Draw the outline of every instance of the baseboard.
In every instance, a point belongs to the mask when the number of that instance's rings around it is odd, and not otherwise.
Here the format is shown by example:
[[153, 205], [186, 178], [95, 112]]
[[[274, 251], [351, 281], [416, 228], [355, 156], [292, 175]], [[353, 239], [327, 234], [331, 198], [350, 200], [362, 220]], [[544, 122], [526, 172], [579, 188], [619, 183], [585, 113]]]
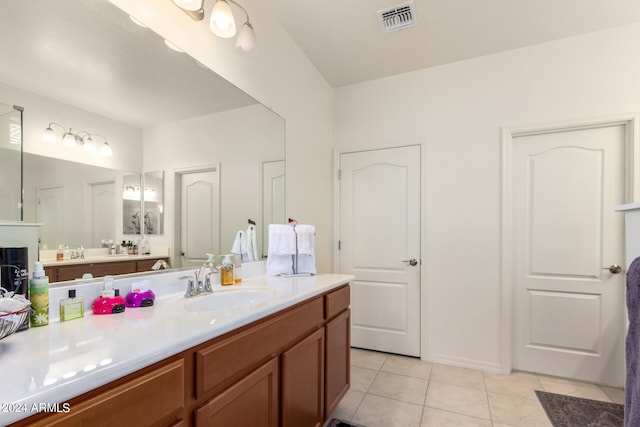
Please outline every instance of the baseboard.
[[452, 357], [447, 355], [427, 353], [423, 360], [433, 363], [441, 364], [473, 369], [487, 372], [498, 373], [505, 373], [499, 363], [493, 363], [477, 360], [464, 358]]

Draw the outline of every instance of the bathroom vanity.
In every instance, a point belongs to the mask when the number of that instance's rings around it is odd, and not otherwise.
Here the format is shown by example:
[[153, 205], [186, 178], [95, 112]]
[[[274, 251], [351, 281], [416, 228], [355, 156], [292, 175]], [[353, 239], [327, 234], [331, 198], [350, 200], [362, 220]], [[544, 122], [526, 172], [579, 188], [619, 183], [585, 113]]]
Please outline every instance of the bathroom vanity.
[[168, 263], [170, 258], [147, 255], [129, 256], [125, 255], [123, 256], [109, 256], [95, 257], [84, 259], [77, 259], [59, 262], [54, 261], [44, 262], [45, 274], [51, 282], [67, 281], [81, 278], [83, 274], [90, 273], [94, 277], [102, 277], [108, 275], [114, 275], [127, 274], [139, 272], [150, 271], [156, 261], [162, 260]]
[[[178, 274], [162, 273], [165, 284], [153, 287], [158, 296], [154, 307], [131, 309], [116, 315], [91, 315], [68, 322], [51, 321], [51, 325], [16, 334], [0, 342], [0, 363], [12, 365], [11, 372], [0, 372], [2, 384], [17, 383], [8, 391], [3, 391], [0, 424], [45, 426], [60, 425], [115, 425], [122, 423], [150, 426], [322, 426], [349, 388], [350, 310], [350, 276], [327, 274], [301, 278], [254, 277], [232, 287], [214, 286], [214, 294], [184, 299], [184, 282], [178, 281]], [[34, 405], [44, 411], [32, 416]], [[131, 284], [120, 283], [122, 289]]]

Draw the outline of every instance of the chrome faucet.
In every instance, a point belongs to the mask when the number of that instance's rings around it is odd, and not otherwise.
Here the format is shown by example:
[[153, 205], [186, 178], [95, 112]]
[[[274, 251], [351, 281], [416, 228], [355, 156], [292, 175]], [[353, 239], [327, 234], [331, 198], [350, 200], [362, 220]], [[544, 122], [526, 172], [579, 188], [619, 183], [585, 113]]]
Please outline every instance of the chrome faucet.
[[[218, 269], [212, 261], [206, 261], [201, 267], [197, 274], [198, 286], [197, 291], [207, 293], [213, 293], [211, 281], [211, 275], [219, 271]], [[204, 275], [204, 280], [202, 279]]]
[[178, 279], [188, 281], [184, 296], [188, 298], [204, 293], [213, 293], [213, 290], [211, 282], [211, 275], [219, 271], [215, 264], [211, 261], [212, 257], [209, 258], [211, 259], [203, 263], [199, 270], [195, 270], [192, 276], [183, 276]]

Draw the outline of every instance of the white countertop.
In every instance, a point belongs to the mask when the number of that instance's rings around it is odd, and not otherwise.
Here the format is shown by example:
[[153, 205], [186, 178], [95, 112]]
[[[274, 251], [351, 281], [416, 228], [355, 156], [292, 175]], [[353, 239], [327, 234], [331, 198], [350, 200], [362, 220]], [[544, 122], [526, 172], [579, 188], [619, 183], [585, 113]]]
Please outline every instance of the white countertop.
[[[224, 312], [189, 312], [182, 308], [184, 304], [203, 297], [199, 296], [186, 300], [183, 296], [185, 283], [173, 278], [170, 285], [162, 284], [152, 288], [157, 295], [155, 306], [143, 308], [127, 308], [124, 313], [111, 315], [95, 315], [85, 311], [85, 317], [67, 322], [52, 321], [49, 325], [14, 334], [0, 341], [0, 426], [31, 416], [33, 405], [64, 403], [72, 398], [228, 332], [349, 282], [354, 276], [333, 274], [321, 274], [316, 276], [292, 278], [270, 277], [263, 276], [247, 279], [233, 288], [242, 289], [268, 288], [278, 292], [277, 296], [253, 308]], [[50, 299], [50, 306], [58, 303], [58, 299]]]

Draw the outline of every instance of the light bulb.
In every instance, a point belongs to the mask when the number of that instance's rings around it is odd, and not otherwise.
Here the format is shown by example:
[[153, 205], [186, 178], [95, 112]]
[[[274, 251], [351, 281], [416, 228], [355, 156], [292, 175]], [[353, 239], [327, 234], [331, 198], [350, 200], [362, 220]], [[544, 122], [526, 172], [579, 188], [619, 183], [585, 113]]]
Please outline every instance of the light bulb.
[[45, 142], [50, 143], [56, 143], [57, 139], [51, 127], [49, 126], [45, 131], [42, 136], [42, 140]]
[[83, 143], [83, 149], [88, 152], [94, 152], [96, 151], [96, 147], [94, 142], [90, 136], [88, 136], [86, 140]]
[[183, 9], [190, 11], [196, 11], [202, 8], [203, 0], [172, 0], [174, 4]]
[[71, 147], [74, 147], [76, 144], [76, 140], [75, 135], [74, 135], [69, 132], [68, 132], [63, 135], [63, 145]]
[[249, 22], [245, 22], [242, 26], [240, 30], [236, 39], [236, 49], [241, 53], [247, 55], [254, 53], [257, 49], [257, 43], [254, 30], [252, 26]]
[[108, 143], [105, 141], [100, 150], [100, 154], [104, 156], [112, 156], [112, 150]]
[[236, 33], [236, 29], [235, 22], [232, 11], [226, 0], [217, 0], [212, 10], [210, 21], [210, 28], [214, 35], [223, 38], [232, 38]]

